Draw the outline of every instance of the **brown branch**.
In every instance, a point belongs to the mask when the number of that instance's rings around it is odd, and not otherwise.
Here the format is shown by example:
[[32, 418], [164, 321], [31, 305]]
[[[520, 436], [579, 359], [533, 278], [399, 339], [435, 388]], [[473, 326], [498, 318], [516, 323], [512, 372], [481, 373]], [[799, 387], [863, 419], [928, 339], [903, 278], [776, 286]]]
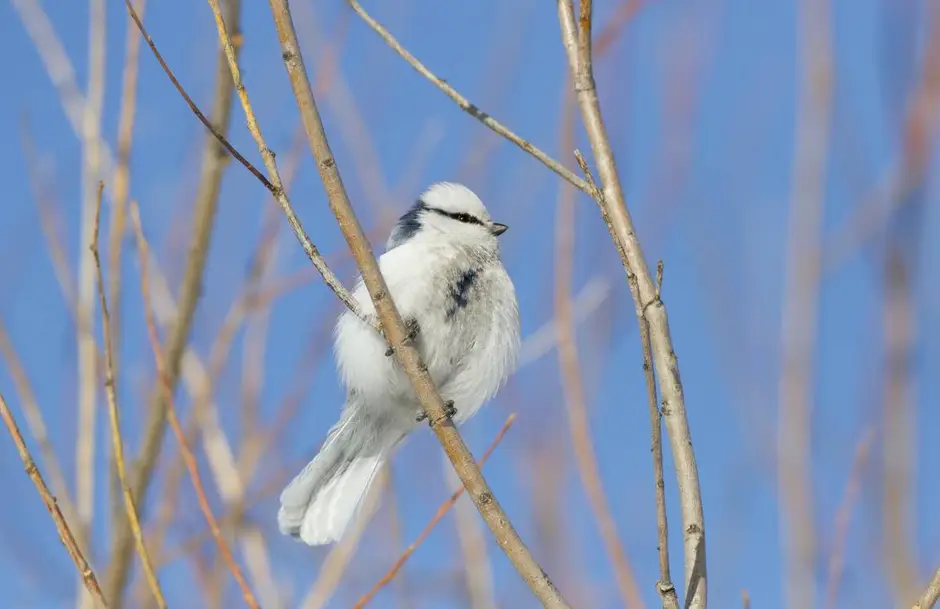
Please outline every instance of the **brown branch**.
[[[591, 433], [585, 398], [585, 392], [576, 337], [571, 289], [575, 253], [574, 228], [576, 221], [575, 191], [562, 184], [556, 209], [555, 228], [555, 291], [554, 300], [557, 334], [557, 352], [569, 429], [579, 475], [587, 495], [589, 505], [597, 524], [603, 545], [611, 563], [623, 606], [639, 609], [646, 607], [638, 589], [634, 572], [621, 541], [601, 479]], [[561, 149], [573, 149], [575, 108], [573, 94], [566, 87]]]
[[99, 182], [91, 243], [89, 246], [95, 265], [98, 295], [101, 311], [105, 350], [105, 389], [109, 410], [113, 456], [128, 518], [146, 579], [158, 606], [162, 609], [166, 609], [167, 605], [154, 571], [150, 557], [145, 544], [134, 500], [131, 494], [125, 465], [123, 441], [119, 421], [119, 411], [117, 402], [112, 330], [111, 319], [108, 308], [98, 246], [100, 222], [101, 201], [104, 183]]
[[386, 340], [394, 347], [395, 356], [412, 383], [420, 404], [427, 415], [433, 429], [463, 483], [500, 546], [520, 574], [546, 607], [568, 607], [567, 603], [532, 556], [489, 487], [453, 422], [445, 413], [444, 404], [417, 350], [408, 338], [400, 315], [389, 295], [387, 286], [361, 226], [353, 210], [330, 148], [305, 69], [287, 0], [269, 0], [281, 47], [282, 55], [293, 89], [315, 161], [328, 196], [330, 206], [353, 254], [365, 285], [377, 311]]
[[156, 364], [159, 384], [162, 389], [164, 402], [166, 406], [166, 416], [179, 444], [181, 453], [194, 487], [199, 505], [224, 560], [227, 564], [240, 588], [246, 604], [253, 609], [258, 609], [258, 604], [233, 556], [227, 543], [222, 536], [218, 523], [212, 514], [194, 455], [188, 445], [176, 412], [166, 366], [166, 360], [160, 346], [152, 310], [150, 305], [149, 280], [147, 272], [148, 245], [143, 234], [137, 207], [132, 204], [131, 211], [132, 224], [136, 237], [141, 269], [141, 286], [148, 332]]
[[[202, 294], [202, 277], [205, 269], [225, 163], [218, 137], [208, 140], [204, 153], [199, 192], [193, 208], [192, 228], [188, 257], [180, 289], [177, 314], [166, 347], [166, 379], [172, 395], [179, 378], [181, 361], [189, 336], [198, 303]], [[168, 406], [162, 391], [158, 388], [151, 397], [142, 445], [134, 478], [132, 488], [138, 506], [144, 507], [152, 476], [161, 451], [165, 432]], [[115, 599], [116, 606], [120, 608], [120, 597], [126, 583], [132, 542], [127, 521], [122, 518], [115, 526], [107, 581], [109, 598]], [[227, 130], [231, 111], [232, 87], [222, 73], [217, 73], [212, 115], [214, 123], [221, 132]], [[136, 12], [128, 0], [125, 4], [149, 45], [156, 51], [152, 41], [143, 29]], [[219, 132], [212, 128], [214, 136]], [[159, 56], [160, 65], [165, 65]]]
[[368, 14], [356, 0], [346, 0], [351, 7], [373, 31], [374, 31], [401, 57], [414, 69], [433, 84], [451, 99], [463, 110], [496, 133], [514, 144], [540, 161], [562, 178], [584, 192], [589, 192], [589, 186], [586, 181], [578, 176], [528, 141], [522, 138], [473, 104], [446, 81], [435, 75], [397, 41], [388, 30]]
[[672, 449], [678, 485], [683, 526], [686, 595], [684, 605], [690, 609], [705, 609], [707, 594], [704, 517], [698, 471], [685, 406], [677, 359], [670, 334], [666, 308], [651, 277], [629, 214], [611, 146], [602, 115], [592, 69], [591, 42], [591, 0], [582, 0], [580, 15], [576, 18], [571, 0], [557, 0], [562, 35], [583, 120], [596, 162], [603, 190], [591, 186], [591, 193], [597, 201], [627, 273], [637, 314], [649, 323], [650, 339], [662, 403], [662, 410]]
[[932, 609], [940, 597], [940, 569], [938, 569], [922, 594], [912, 607], [912, 609]]
[[108, 605], [103, 595], [93, 570], [84, 557], [68, 524], [61, 512], [54, 497], [50, 492], [41, 474], [32, 457], [21, 433], [1, 393], [0, 395], [0, 416], [3, 420], [12, 438], [21, 459], [25, 466], [25, 471], [36, 487], [42, 500], [53, 519], [60, 538], [77, 568], [86, 589], [91, 596], [102, 608], [107, 609]]
[[210, 122], [191, 99], [168, 66], [131, 5], [129, 0], [125, 0], [125, 5], [161, 66], [175, 87], [182, 96], [193, 112], [224, 148], [230, 154], [255, 176], [276, 198], [309, 259], [322, 276], [327, 285], [353, 313], [368, 323], [359, 310], [355, 302], [326, 264], [319, 252], [306, 233], [295, 213], [283, 188], [277, 171], [273, 153], [267, 146], [262, 139], [244, 89], [237, 66], [237, 60], [234, 56], [235, 50], [230, 38], [225, 31], [224, 19], [217, 10], [217, 1], [213, 7], [217, 23], [222, 29], [220, 33], [235, 83], [248, 118], [249, 128], [255, 138], [272, 179], [272, 182], [238, 152]]
[[[358, 600], [353, 609], [361, 609], [377, 595], [380, 590], [395, 578], [409, 558], [430, 534], [440, 521], [456, 503], [464, 491], [464, 487], [460, 487], [446, 500], [442, 503], [435, 514], [416, 539], [408, 546], [382, 578], [365, 594]], [[507, 419], [502, 428], [484, 453], [479, 462], [480, 468], [484, 465], [515, 421], [516, 416], [513, 412]]]
[[835, 519], [835, 532], [832, 551], [828, 563], [828, 573], [824, 608], [836, 609], [839, 588], [843, 574], [850, 521], [855, 504], [860, 493], [863, 473], [874, 438], [874, 431], [873, 427], [868, 427], [857, 445], [842, 501], [837, 511]]

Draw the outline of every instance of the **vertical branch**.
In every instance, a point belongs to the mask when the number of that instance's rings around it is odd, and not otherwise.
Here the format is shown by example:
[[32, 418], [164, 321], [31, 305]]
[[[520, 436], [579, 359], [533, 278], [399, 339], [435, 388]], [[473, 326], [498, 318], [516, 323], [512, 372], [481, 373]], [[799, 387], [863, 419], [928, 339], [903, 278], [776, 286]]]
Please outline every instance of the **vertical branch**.
[[[554, 299], [557, 339], [557, 353], [570, 434], [579, 474], [611, 566], [624, 607], [641, 609], [645, 606], [639, 592], [633, 570], [621, 541], [602, 483], [591, 436], [572, 309], [572, 278], [575, 253], [574, 228], [576, 221], [575, 190], [562, 184], [556, 209], [555, 228], [555, 292]], [[574, 97], [566, 85], [561, 143], [561, 149], [574, 148]]]
[[[115, 379], [119, 376], [121, 339], [122, 333], [121, 263], [126, 227], [126, 211], [130, 188], [130, 157], [137, 102], [138, 61], [140, 42], [139, 32], [129, 19], [126, 32], [125, 57], [122, 79], [121, 106], [118, 121], [118, 138], [117, 161], [113, 178], [113, 203], [111, 211], [111, 222], [109, 230], [108, 261], [108, 298], [111, 308], [113, 347], [118, 352], [113, 362]], [[111, 467], [114, 495], [112, 502], [112, 524], [120, 521], [120, 503], [117, 497], [121, 492], [117, 477], [115, 455], [111, 456]], [[147, 0], [138, 0], [138, 10], [143, 11]]]
[[51, 494], [28, 449], [17, 425], [1, 393], [0, 396], [0, 415], [12, 438], [20, 457], [24, 464], [26, 472], [36, 487], [43, 502], [53, 518], [59, 537], [79, 571], [81, 581], [91, 598], [95, 600], [101, 608], [106, 609], [108, 606], [103, 595], [94, 572], [84, 556], [66, 520], [59, 509], [55, 497]]
[[119, 421], [119, 411], [117, 403], [115, 370], [113, 351], [113, 339], [111, 319], [107, 303], [98, 247], [101, 201], [104, 184], [99, 182], [94, 217], [92, 241], [89, 246], [95, 265], [99, 302], [101, 309], [105, 355], [105, 391], [108, 403], [113, 455], [118, 479], [122, 493], [127, 514], [146, 579], [159, 609], [166, 609], [167, 605], [153, 568], [145, 543], [134, 500], [130, 491], [125, 464], [123, 442]]
[[567, 603], [531, 554], [492, 492], [452, 421], [445, 413], [444, 404], [417, 350], [408, 338], [400, 315], [388, 293], [388, 289], [367, 239], [350, 203], [327, 138], [308, 79], [287, 0], [269, 0], [281, 47], [282, 55], [308, 138], [309, 144], [328, 197], [330, 206], [352, 252], [380, 320], [385, 338], [393, 346], [396, 358], [409, 378], [434, 431], [477, 507], [503, 551], [545, 607], [568, 607]]
[[883, 315], [885, 359], [885, 383], [882, 413], [883, 431], [882, 528], [884, 560], [895, 606], [904, 606], [910, 603], [916, 582], [916, 571], [911, 544], [914, 515], [914, 488], [916, 452], [913, 405], [914, 380], [912, 376], [913, 351], [917, 333], [910, 272], [896, 241], [897, 237], [892, 235], [886, 248], [885, 275], [885, 298]]
[[[656, 510], [657, 518], [657, 536], [660, 579], [657, 583], [657, 590], [661, 597], [663, 609], [678, 609], [678, 598], [671, 577], [669, 560], [668, 537], [668, 525], [665, 500], [663, 457], [662, 452], [662, 416], [660, 411], [653, 365], [649, 325], [644, 316], [639, 321], [639, 332], [643, 355], [643, 365], [648, 401], [648, 406], [651, 428], [651, 454], [653, 462]], [[657, 271], [657, 299], [661, 291], [663, 268], [663, 262], [659, 261]]]
[[[227, 158], [224, 148], [216, 138], [207, 135], [203, 156], [199, 189], [193, 208], [192, 227], [185, 270], [180, 289], [177, 314], [168, 338], [165, 353], [166, 379], [170, 395], [174, 392], [179, 378], [181, 362], [199, 300], [202, 294], [202, 279], [208, 254], [221, 184]], [[132, 491], [140, 507], [144, 506], [155, 467], [159, 457], [166, 428], [167, 414], [167, 399], [162, 387], [156, 387], [151, 397]], [[123, 590], [126, 584], [131, 549], [133, 541], [127, 521], [122, 518], [115, 526], [107, 581], [108, 595], [119, 609]], [[226, 133], [230, 122], [233, 87], [220, 58], [220, 67], [217, 68], [212, 106], [211, 118], [217, 132]], [[239, 4], [233, 3], [230, 19], [237, 24]]]
[[919, 598], [912, 607], [912, 609], [932, 609], [940, 597], [940, 569], [938, 569], [931, 580], [928, 585]]
[[149, 280], [147, 266], [149, 247], [144, 237], [137, 208], [132, 206], [130, 212], [136, 238], [141, 268], [141, 288], [143, 297], [148, 334], [157, 367], [158, 384], [162, 391], [166, 407], [167, 418], [179, 445], [182, 456], [195, 490], [199, 506], [222, 556], [240, 589], [244, 600], [251, 609], [260, 609], [258, 604], [220, 531], [217, 521], [211, 511], [195, 458], [186, 440], [174, 406], [166, 369], [166, 359], [160, 346], [152, 311], [149, 289]]
[[628, 276], [637, 316], [645, 318], [649, 324], [651, 344], [662, 404], [662, 411], [669, 437], [675, 465], [683, 524], [686, 608], [704, 609], [707, 597], [704, 517], [698, 471], [685, 406], [677, 359], [670, 334], [666, 308], [651, 277], [627, 207], [614, 156], [601, 111], [592, 68], [591, 39], [592, 4], [590, 0], [582, 0], [577, 19], [571, 0], [557, 0], [563, 43], [567, 54], [579, 105], [602, 185], [602, 191], [593, 186], [590, 190], [597, 201]]
[[801, 65], [790, 209], [781, 339], [782, 352], [778, 394], [778, 493], [782, 503], [780, 511], [780, 537], [784, 553], [783, 568], [784, 606], [794, 609], [812, 606], [817, 602], [815, 573], [816, 535], [813, 508], [811, 425], [814, 349], [818, 318], [817, 310], [821, 275], [822, 221], [832, 93], [829, 5], [827, 0], [803, 0], [800, 5], [797, 31]]
[[[82, 196], [78, 261], [77, 357], [78, 365], [78, 411], [76, 435], [76, 506], [79, 518], [77, 525], [79, 543], [89, 550], [94, 509], [96, 400], [97, 374], [95, 341], [93, 335], [95, 286], [94, 263], [86, 244], [91, 242], [96, 201], [96, 186], [101, 174], [99, 142], [105, 78], [105, 11], [104, 0], [89, 0], [89, 68], [87, 101], [84, 105], [82, 117], [82, 153], [83, 159]], [[87, 607], [90, 598], [83, 594], [79, 597], [79, 607]]]

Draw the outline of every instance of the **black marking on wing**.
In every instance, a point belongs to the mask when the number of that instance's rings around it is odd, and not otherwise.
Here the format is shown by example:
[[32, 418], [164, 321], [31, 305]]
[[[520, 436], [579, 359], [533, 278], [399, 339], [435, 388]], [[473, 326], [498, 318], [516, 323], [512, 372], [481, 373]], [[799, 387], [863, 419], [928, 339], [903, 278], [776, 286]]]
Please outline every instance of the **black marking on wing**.
[[480, 273], [478, 269], [471, 268], [462, 272], [454, 283], [451, 288], [451, 299], [446, 311], [446, 317], [451, 320], [458, 311], [464, 308], [468, 305], [469, 301], [470, 292], [479, 277]]
[[421, 226], [420, 217], [421, 213], [428, 209], [423, 200], [418, 199], [411, 208], [400, 217], [393, 231], [388, 243], [389, 250], [408, 241], [417, 233]]

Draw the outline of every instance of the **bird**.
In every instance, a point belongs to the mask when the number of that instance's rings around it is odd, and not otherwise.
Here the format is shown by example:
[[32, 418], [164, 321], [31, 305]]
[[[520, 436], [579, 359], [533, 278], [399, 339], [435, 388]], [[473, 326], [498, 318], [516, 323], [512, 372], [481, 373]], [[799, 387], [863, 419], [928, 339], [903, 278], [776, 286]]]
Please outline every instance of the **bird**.
[[[397, 221], [378, 260], [379, 268], [409, 334], [446, 406], [446, 414], [459, 426], [472, 417], [506, 382], [515, 368], [520, 344], [520, 314], [514, 285], [500, 258], [499, 238], [509, 226], [493, 221], [481, 199], [465, 185], [439, 181], [429, 186]], [[364, 318], [347, 309], [339, 315], [334, 332], [334, 360], [347, 396], [338, 421], [328, 432], [318, 453], [281, 492], [277, 521], [280, 532], [313, 547], [338, 542], [355, 519], [375, 476], [406, 438], [419, 428], [426, 417], [409, 379], [379, 331], [375, 307], [360, 276], [351, 294]]]

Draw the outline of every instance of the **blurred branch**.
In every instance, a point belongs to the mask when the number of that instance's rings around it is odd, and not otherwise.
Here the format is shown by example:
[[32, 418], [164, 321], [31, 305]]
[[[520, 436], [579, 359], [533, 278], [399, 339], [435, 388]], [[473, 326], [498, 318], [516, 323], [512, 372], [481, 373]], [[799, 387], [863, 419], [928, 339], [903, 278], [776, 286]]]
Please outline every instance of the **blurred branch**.
[[786, 608], [801, 609], [817, 603], [815, 564], [817, 556], [812, 467], [812, 408], [814, 388], [814, 357], [818, 320], [817, 310], [821, 280], [822, 225], [829, 146], [832, 93], [832, 57], [830, 25], [830, 5], [828, 0], [803, 0], [798, 8], [797, 45], [801, 62], [792, 175], [792, 185], [788, 226], [786, 271], [780, 337], [782, 351], [778, 390], [778, 492], [782, 502], [779, 514], [780, 538], [783, 550], [783, 590]]
[[[354, 609], [361, 609], [373, 599], [383, 587], [393, 580], [413, 553], [425, 540], [440, 521], [455, 504], [463, 493], [465, 489], [462, 485], [440, 506], [435, 514], [416, 539], [409, 545], [384, 576], [364, 595], [354, 604]], [[515, 412], [508, 416], [507, 420], [481, 458], [479, 462], [480, 468], [484, 465], [514, 422], [516, 417]]]
[[932, 609], [940, 597], [940, 569], [938, 569], [918, 600], [912, 607], [912, 609]]
[[[97, 417], [97, 394], [98, 376], [95, 339], [93, 335], [95, 299], [95, 274], [93, 258], [87, 246], [91, 242], [96, 204], [96, 186], [102, 174], [100, 147], [101, 120], [103, 111], [105, 78], [105, 47], [106, 33], [104, 0], [89, 0], [88, 63], [87, 97], [82, 114], [82, 196], [78, 261], [76, 338], [78, 366], [78, 383], [75, 460], [76, 505], [79, 519], [77, 524], [80, 542], [90, 551], [95, 503], [95, 460]], [[91, 599], [82, 593], [79, 599], [79, 607], [89, 607]]]
[[376, 33], [401, 57], [413, 68], [448, 96], [463, 110], [499, 135], [505, 138], [540, 161], [562, 178], [586, 193], [590, 193], [588, 184], [582, 179], [528, 141], [519, 136], [473, 104], [443, 79], [439, 78], [410, 53], [379, 23], [364, 10], [357, 0], [346, 0], [351, 7], [363, 20]]
[[94, 572], [84, 557], [68, 524], [57, 504], [56, 499], [50, 492], [30, 453], [2, 394], [0, 394], [0, 416], [3, 420], [12, 438], [20, 457], [24, 464], [26, 472], [36, 487], [42, 500], [53, 519], [60, 538], [77, 568], [85, 588], [102, 609], [107, 609], [107, 605]]
[[[193, 207], [192, 228], [186, 266], [180, 288], [178, 313], [167, 341], [165, 377], [171, 399], [179, 378], [181, 362], [199, 300], [202, 294], [202, 277], [205, 269], [225, 164], [222, 146], [214, 139], [208, 138], [203, 156], [199, 191]], [[132, 490], [139, 506], [146, 506], [146, 497], [162, 447], [168, 410], [168, 401], [160, 387], [153, 392], [143, 435], [144, 439], [138, 460]], [[119, 603], [128, 573], [131, 540], [127, 521], [122, 519], [115, 524], [107, 582], [109, 597]], [[220, 69], [216, 77], [212, 116], [214, 124], [223, 132], [227, 130], [230, 120], [232, 97], [232, 87]], [[144, 30], [130, 0], [125, 1], [134, 21], [152, 49], [156, 52], [152, 42]]]
[[882, 441], [882, 543], [889, 584], [893, 594], [893, 605], [901, 607], [911, 602], [916, 584], [916, 572], [911, 525], [915, 520], [914, 508], [916, 500], [914, 486], [917, 452], [913, 394], [916, 382], [913, 376], [915, 342], [917, 337], [917, 316], [910, 270], [900, 250], [899, 237], [892, 235], [885, 250], [883, 329], [885, 360], [884, 398], [882, 409], [883, 436]]
[[389, 295], [386, 283], [360, 224], [353, 210], [330, 148], [308, 79], [287, 0], [269, 0], [281, 47], [282, 55], [307, 134], [310, 146], [328, 196], [330, 206], [352, 252], [381, 323], [385, 338], [393, 347], [396, 358], [409, 378], [433, 430], [498, 543], [533, 592], [546, 607], [567, 607], [567, 603], [532, 556], [490, 489], [455, 425], [445, 412], [444, 404], [417, 350], [408, 337], [398, 310]]
[[[667, 312], [656, 285], [651, 277], [629, 214], [610, 142], [602, 116], [592, 68], [591, 33], [592, 8], [590, 0], [582, 0], [577, 19], [571, 0], [558, 0], [557, 4], [562, 35], [582, 116], [603, 186], [603, 192], [594, 185], [590, 174], [586, 172], [592, 197], [597, 201], [627, 274], [637, 314], [648, 322], [655, 367], [658, 373], [660, 395], [675, 464], [683, 523], [686, 595], [685, 606], [691, 609], [704, 609], [707, 597], [704, 517], [699, 478], [685, 406], [677, 359], [670, 336]], [[581, 157], [582, 171], [588, 167]]]
[[164, 403], [166, 404], [166, 416], [180, 446], [181, 452], [195, 490], [200, 508], [214, 537], [223, 559], [228, 565], [241, 590], [245, 603], [253, 609], [259, 609], [258, 604], [220, 531], [218, 524], [211, 511], [195, 458], [186, 441], [176, 413], [166, 367], [166, 360], [160, 346], [150, 304], [149, 281], [147, 270], [147, 254], [149, 247], [143, 235], [137, 208], [131, 206], [131, 217], [136, 238], [141, 268], [141, 286], [146, 316], [148, 333], [156, 362], [160, 386], [163, 390]]
[[[571, 286], [575, 254], [574, 229], [576, 222], [575, 191], [562, 184], [556, 208], [555, 229], [555, 285], [554, 304], [557, 327], [557, 351], [562, 386], [573, 450], [581, 480], [616, 580], [623, 606], [641, 609], [646, 607], [638, 590], [634, 572], [621, 541], [603, 486], [591, 435], [572, 310]], [[569, 150], [574, 147], [574, 129], [575, 107], [573, 94], [566, 85], [560, 149]]]
[[124, 501], [127, 515], [147, 582], [160, 609], [166, 609], [167, 605], [153, 568], [144, 540], [135, 504], [128, 481], [124, 458], [123, 438], [120, 430], [113, 351], [114, 347], [111, 320], [108, 308], [98, 246], [102, 190], [105, 183], [99, 182], [94, 218], [92, 240], [89, 247], [93, 257], [97, 279], [97, 287], [101, 312], [105, 349], [105, 391], [109, 408], [113, 456]]
[[874, 428], [869, 426], [858, 443], [843, 497], [835, 519], [835, 532], [832, 551], [828, 563], [828, 570], [825, 607], [829, 609], [836, 609], [838, 593], [842, 578], [845, 562], [845, 555], [851, 518], [861, 487], [863, 473], [874, 438]]

